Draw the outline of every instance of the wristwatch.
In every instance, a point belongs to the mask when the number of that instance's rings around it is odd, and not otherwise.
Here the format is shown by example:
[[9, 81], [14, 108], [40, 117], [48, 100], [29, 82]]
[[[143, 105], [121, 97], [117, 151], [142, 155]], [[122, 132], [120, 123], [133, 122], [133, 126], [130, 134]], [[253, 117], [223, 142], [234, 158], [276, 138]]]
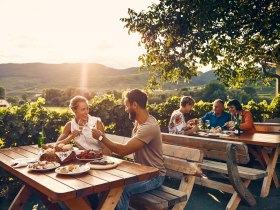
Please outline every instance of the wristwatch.
[[98, 140], [101, 141], [102, 141], [105, 136], [105, 134], [103, 133], [99, 136]]

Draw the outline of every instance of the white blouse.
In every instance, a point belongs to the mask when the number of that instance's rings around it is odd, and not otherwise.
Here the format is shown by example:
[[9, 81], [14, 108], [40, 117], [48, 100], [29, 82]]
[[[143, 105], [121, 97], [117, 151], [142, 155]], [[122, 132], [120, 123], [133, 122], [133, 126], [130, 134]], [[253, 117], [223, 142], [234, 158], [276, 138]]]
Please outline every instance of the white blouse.
[[[97, 151], [102, 149], [101, 148], [99, 140], [93, 138], [92, 135], [91, 128], [89, 127], [97, 127], [97, 122], [98, 120], [101, 121], [101, 119], [93, 116], [88, 115], [88, 121], [87, 126], [84, 127], [81, 135], [74, 138], [75, 143], [76, 143], [84, 148], [79, 148], [82, 149], [86, 149], [86, 150], [90, 149], [97, 150]], [[75, 130], [79, 130], [79, 126], [74, 118], [73, 120], [72, 118], [71, 125], [71, 132], [73, 132]]]

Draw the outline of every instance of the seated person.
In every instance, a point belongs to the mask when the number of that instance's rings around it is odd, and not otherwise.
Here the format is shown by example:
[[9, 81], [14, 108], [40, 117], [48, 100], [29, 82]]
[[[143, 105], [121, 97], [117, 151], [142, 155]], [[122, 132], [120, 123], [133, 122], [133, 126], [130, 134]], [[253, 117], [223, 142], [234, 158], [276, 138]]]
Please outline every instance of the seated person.
[[[240, 127], [241, 130], [246, 131], [246, 133], [252, 133], [256, 132], [252, 115], [250, 111], [248, 110], [244, 110], [243, 111], [242, 106], [238, 100], [234, 99], [228, 102], [227, 106], [231, 115], [234, 116], [238, 117], [241, 116], [241, 120]], [[226, 123], [226, 126], [231, 127], [233, 122], [231, 121]]]
[[104, 155], [111, 155], [111, 151], [102, 143], [92, 137], [92, 133], [91, 128], [95, 127], [103, 132], [104, 132], [104, 128], [103, 124], [99, 118], [89, 115], [89, 109], [88, 102], [86, 98], [82, 96], [76, 96], [70, 100], [70, 104], [69, 106], [73, 112], [75, 116], [71, 121], [67, 122], [63, 129], [62, 133], [57, 140], [57, 144], [62, 143], [67, 144], [73, 139], [76, 145], [80, 149], [87, 149], [85, 150], [91, 149], [100, 151], [101, 150]]
[[219, 126], [220, 127], [224, 129], [228, 129], [227, 128], [225, 125], [225, 123], [231, 120], [231, 115], [228, 113], [224, 111], [224, 102], [220, 99], [216, 99], [213, 103], [213, 111], [206, 113], [201, 119], [204, 124], [206, 120], [209, 120], [210, 122], [210, 128], [215, 128]]
[[183, 96], [181, 99], [180, 104], [180, 108], [172, 113], [168, 127], [169, 131], [169, 133], [178, 134], [190, 135], [197, 131], [198, 131], [198, 126], [194, 124], [195, 125], [190, 125], [193, 124], [191, 120], [187, 123], [185, 122], [184, 113], [189, 113], [193, 107], [195, 102], [193, 98], [189, 96]]

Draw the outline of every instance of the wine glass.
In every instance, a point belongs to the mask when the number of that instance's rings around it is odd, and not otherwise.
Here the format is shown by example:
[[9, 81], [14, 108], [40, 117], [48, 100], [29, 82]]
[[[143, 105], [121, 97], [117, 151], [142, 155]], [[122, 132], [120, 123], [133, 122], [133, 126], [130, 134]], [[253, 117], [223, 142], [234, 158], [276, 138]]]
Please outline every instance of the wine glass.
[[230, 131], [234, 130], [235, 126], [236, 117], [238, 117], [234, 114], [231, 115], [231, 120], [228, 124], [229, 128], [229, 130], [232, 130]]
[[207, 128], [208, 130], [210, 126], [210, 120], [205, 120], [205, 124]]

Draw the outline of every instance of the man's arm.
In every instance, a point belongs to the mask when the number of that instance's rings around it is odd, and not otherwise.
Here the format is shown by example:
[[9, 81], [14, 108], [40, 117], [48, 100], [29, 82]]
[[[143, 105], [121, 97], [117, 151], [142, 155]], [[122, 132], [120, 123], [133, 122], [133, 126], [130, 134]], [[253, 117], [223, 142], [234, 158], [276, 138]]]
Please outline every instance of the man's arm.
[[[142, 148], [145, 144], [145, 143], [135, 137], [130, 139], [126, 144], [122, 144], [115, 142], [112, 141], [105, 136], [103, 137], [102, 143], [106, 146], [113, 152], [121, 156], [125, 156], [129, 154], [133, 153]], [[93, 129], [92, 132], [93, 137], [97, 139], [102, 135], [101, 131], [97, 130], [98, 129]]]

